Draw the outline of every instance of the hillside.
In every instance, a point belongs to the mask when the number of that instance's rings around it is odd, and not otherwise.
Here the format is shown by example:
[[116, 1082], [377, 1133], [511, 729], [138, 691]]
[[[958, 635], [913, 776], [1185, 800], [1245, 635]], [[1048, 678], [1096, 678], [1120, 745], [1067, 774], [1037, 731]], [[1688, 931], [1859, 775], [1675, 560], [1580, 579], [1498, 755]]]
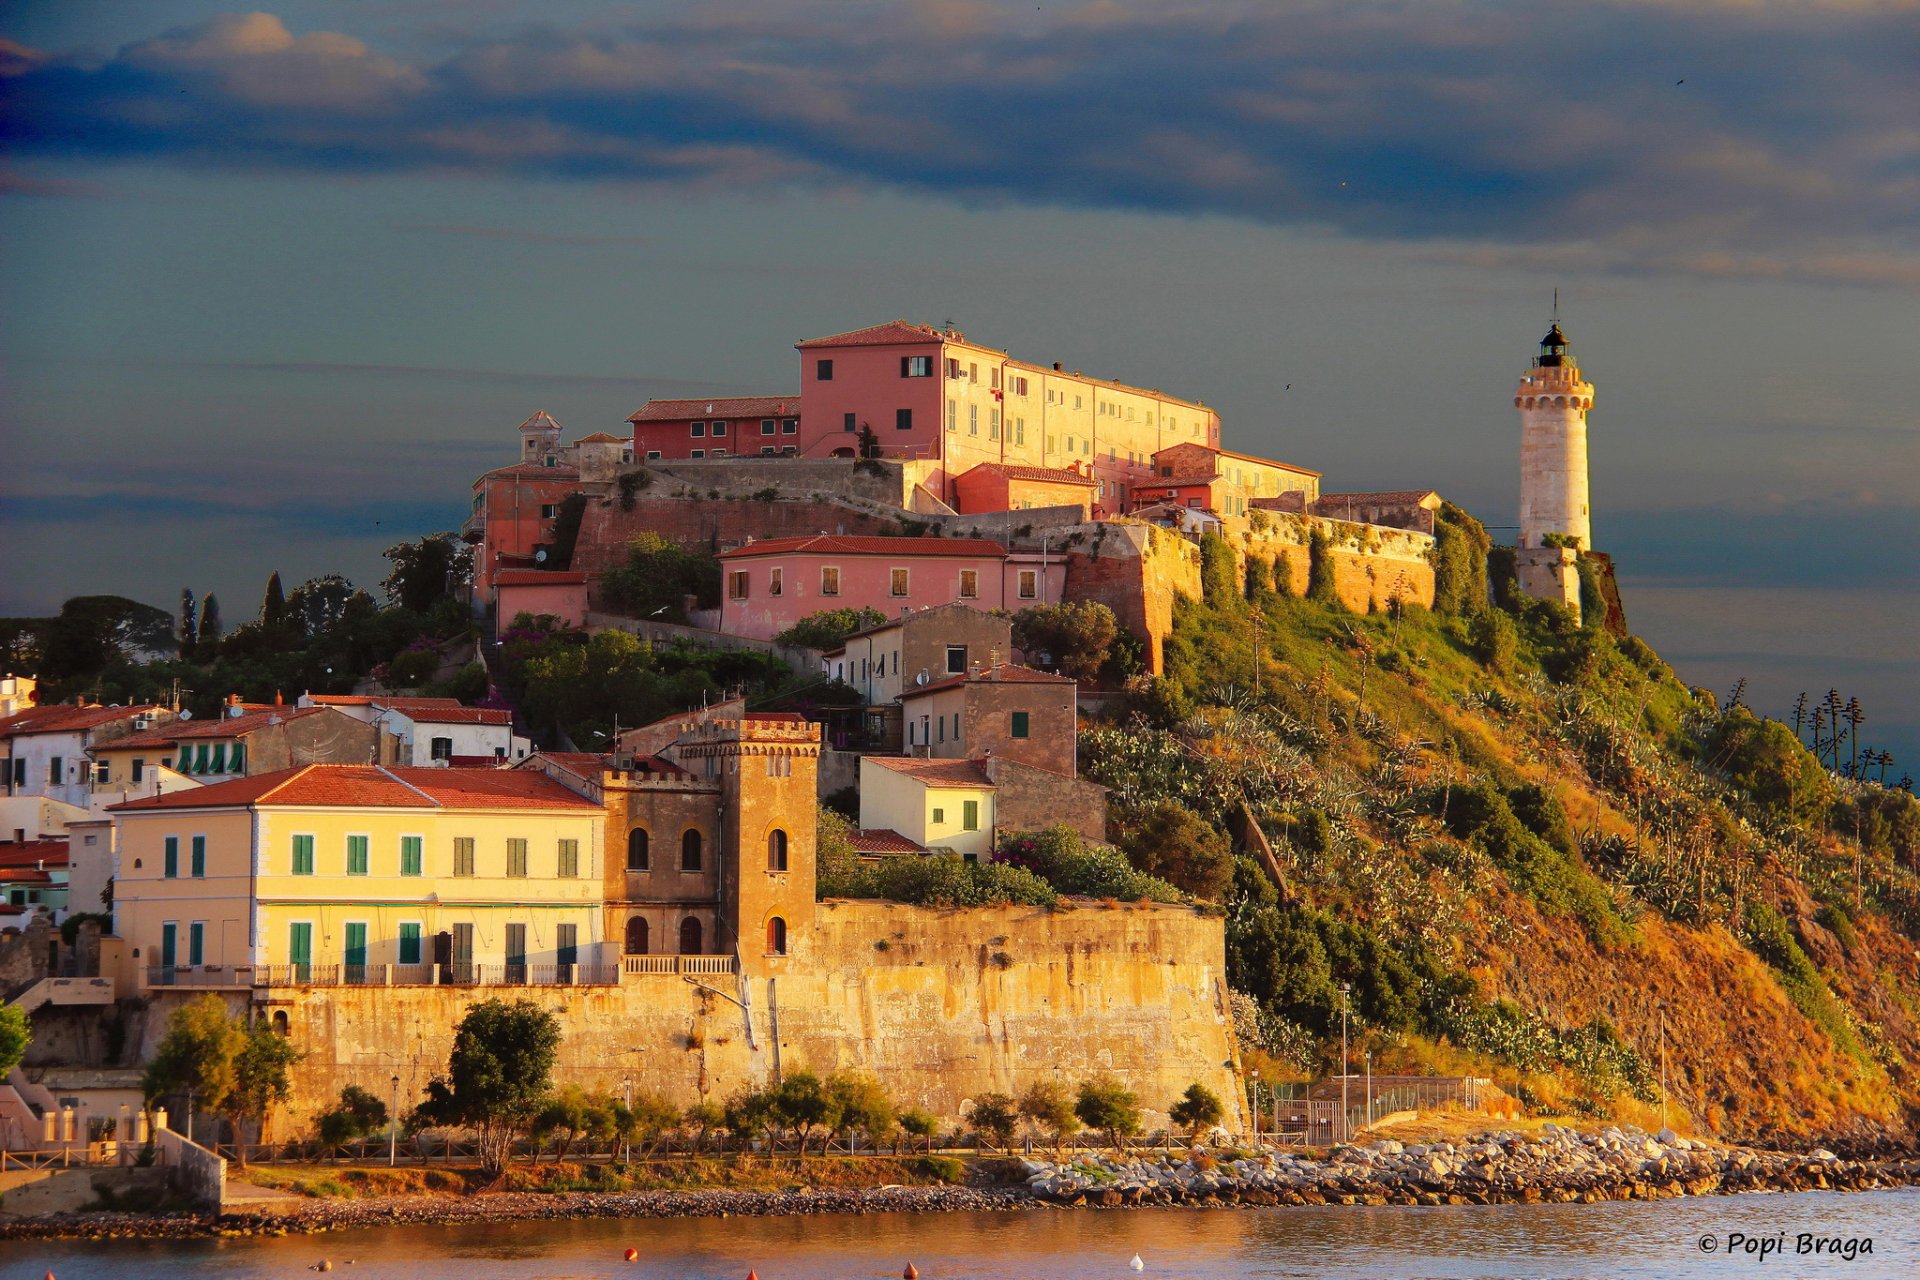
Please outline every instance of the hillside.
[[[1658, 1121], [1663, 1037], [1674, 1125], [1728, 1138], [1860, 1144], [1912, 1140], [1920, 1113], [1920, 806], [1909, 793], [1831, 775], [1789, 728], [1685, 686], [1646, 644], [1497, 588], [1505, 607], [1356, 617], [1330, 602], [1320, 582], [1274, 582], [1271, 568], [1212, 537], [1204, 547], [1205, 600], [1179, 602], [1164, 679], [1135, 682], [1111, 722], [1084, 735], [1085, 772], [1112, 787], [1120, 843], [1177, 804], [1238, 839], [1227, 903], [1229, 959], [1242, 1038], [1267, 1077], [1300, 1078], [1337, 1062], [1342, 982], [1350, 984], [1355, 1069], [1369, 1050], [1375, 1067], [1486, 1072], [1537, 1109]], [[1485, 599], [1477, 554], [1447, 567], [1442, 602]]]

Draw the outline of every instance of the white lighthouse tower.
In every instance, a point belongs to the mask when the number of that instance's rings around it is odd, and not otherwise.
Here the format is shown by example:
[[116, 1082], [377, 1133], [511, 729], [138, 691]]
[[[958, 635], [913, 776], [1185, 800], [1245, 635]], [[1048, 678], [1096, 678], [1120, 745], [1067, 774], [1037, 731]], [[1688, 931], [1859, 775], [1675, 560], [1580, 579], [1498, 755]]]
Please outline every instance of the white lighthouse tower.
[[1576, 549], [1592, 549], [1586, 415], [1593, 404], [1594, 386], [1583, 379], [1557, 318], [1540, 344], [1540, 353], [1521, 379], [1513, 400], [1521, 419], [1521, 479], [1517, 564], [1521, 585], [1529, 594], [1580, 608]]

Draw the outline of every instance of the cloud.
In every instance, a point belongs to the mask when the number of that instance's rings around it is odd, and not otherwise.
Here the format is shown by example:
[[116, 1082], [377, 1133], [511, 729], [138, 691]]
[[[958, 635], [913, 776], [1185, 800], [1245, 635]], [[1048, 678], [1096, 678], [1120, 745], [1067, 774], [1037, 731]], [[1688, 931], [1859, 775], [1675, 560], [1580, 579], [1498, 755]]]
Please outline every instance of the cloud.
[[568, 234], [521, 229], [442, 224], [403, 224], [395, 228], [402, 231], [434, 235], [510, 241], [543, 245], [589, 247], [650, 247], [659, 243], [656, 237], [623, 235]]
[[1920, 82], [1911, 75], [1913, 6], [1885, 3], [1806, 5], [1543, 1], [1522, 20], [1493, 3], [1084, 4], [1032, 13], [1022, 4], [951, 0], [908, 5], [798, 0], [714, 7], [584, 31], [547, 26], [461, 37], [435, 60], [401, 62], [346, 34], [292, 32], [272, 14], [233, 15], [132, 43], [94, 68], [18, 45], [0, 46], [0, 145], [18, 155], [159, 157], [208, 166], [294, 166], [331, 172], [453, 171], [732, 188], [861, 182], [968, 201], [1127, 209], [1329, 228], [1360, 237], [1434, 243], [1468, 261], [1492, 244], [1612, 273], [1779, 279], [1920, 289], [1920, 248], [1909, 212], [1920, 198]]

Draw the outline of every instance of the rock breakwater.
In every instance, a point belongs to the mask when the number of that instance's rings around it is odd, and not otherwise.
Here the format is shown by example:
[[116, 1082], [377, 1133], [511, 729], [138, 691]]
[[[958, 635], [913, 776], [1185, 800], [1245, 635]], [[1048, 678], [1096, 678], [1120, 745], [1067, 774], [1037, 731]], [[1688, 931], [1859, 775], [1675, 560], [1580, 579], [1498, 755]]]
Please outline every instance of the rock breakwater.
[[1182, 1156], [1083, 1155], [1070, 1162], [1022, 1161], [1028, 1187], [1036, 1196], [1055, 1204], [1101, 1206], [1192, 1204], [1280, 1205], [1566, 1203], [1776, 1190], [1865, 1190], [1920, 1182], [1920, 1162], [1847, 1161], [1824, 1149], [1799, 1155], [1714, 1145], [1628, 1127], [1586, 1133], [1550, 1124], [1535, 1135], [1503, 1130], [1456, 1142], [1405, 1145], [1393, 1140], [1337, 1146], [1323, 1160], [1284, 1152], [1224, 1159], [1201, 1151]]

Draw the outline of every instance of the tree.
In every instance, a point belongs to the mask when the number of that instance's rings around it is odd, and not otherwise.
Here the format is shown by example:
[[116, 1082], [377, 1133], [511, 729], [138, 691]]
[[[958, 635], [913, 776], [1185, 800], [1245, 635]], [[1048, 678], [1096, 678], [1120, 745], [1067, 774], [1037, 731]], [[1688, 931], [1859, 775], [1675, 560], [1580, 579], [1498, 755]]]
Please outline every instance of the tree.
[[1316, 524], [1309, 536], [1309, 570], [1307, 598], [1317, 603], [1337, 609], [1345, 608], [1338, 591], [1332, 542], [1324, 530]]
[[49, 680], [96, 676], [111, 667], [165, 654], [172, 648], [170, 617], [162, 610], [118, 595], [79, 596], [65, 600], [58, 615], [40, 624], [41, 674]]
[[431, 1081], [416, 1116], [426, 1123], [475, 1129], [483, 1168], [496, 1175], [506, 1168], [514, 1141], [546, 1101], [561, 1034], [559, 1020], [532, 1000], [520, 999], [510, 1004], [495, 997], [472, 1005], [458, 1025], [447, 1074]]
[[286, 600], [286, 616], [310, 637], [317, 637], [329, 631], [344, 618], [347, 604], [357, 593], [351, 582], [339, 574], [326, 574], [308, 580], [295, 589]]
[[1137, 869], [1166, 881], [1183, 891], [1209, 901], [1221, 901], [1232, 881], [1232, 850], [1226, 837], [1187, 807], [1163, 801], [1148, 808], [1126, 827], [1117, 842]]
[[389, 1118], [386, 1103], [369, 1091], [356, 1085], [348, 1085], [341, 1091], [337, 1105], [315, 1118], [319, 1139], [329, 1147], [337, 1147], [355, 1139], [367, 1137], [386, 1127]]
[[262, 625], [269, 628], [277, 627], [284, 619], [286, 611], [286, 600], [280, 573], [276, 570], [271, 574], [266, 587], [259, 619]]
[[650, 1157], [667, 1134], [684, 1122], [696, 1126], [704, 1139], [705, 1132], [718, 1125], [721, 1112], [710, 1103], [699, 1104], [684, 1114], [664, 1097], [644, 1092], [634, 1099], [629, 1108], [622, 1108], [627, 1114], [631, 1136], [640, 1139], [643, 1149], [643, 1156]]
[[0, 1006], [0, 1079], [4, 1077], [23, 1060], [27, 1048], [31, 1041], [30, 1023], [25, 1012], [15, 1005]]
[[895, 1119], [898, 1127], [908, 1140], [909, 1146], [928, 1143], [938, 1131], [939, 1121], [930, 1113], [920, 1108], [910, 1108], [900, 1112]]
[[217, 645], [224, 632], [220, 606], [216, 594], [209, 592], [202, 601], [198, 634], [200, 645], [209, 647]]
[[601, 579], [601, 595], [611, 610], [625, 616], [686, 622], [686, 598], [692, 597], [698, 609], [718, 606], [722, 571], [715, 557], [688, 552], [656, 532], [647, 531], [628, 541], [628, 563], [608, 571]]
[[143, 1075], [143, 1092], [149, 1105], [170, 1094], [185, 1094], [188, 1101], [187, 1133], [191, 1137], [192, 1115], [196, 1102], [217, 1112], [239, 1082], [237, 1062], [248, 1041], [245, 1029], [230, 1018], [222, 998], [210, 993], [175, 1009], [169, 1019], [168, 1028]]
[[973, 1101], [968, 1117], [978, 1136], [1004, 1149], [1010, 1149], [1018, 1125], [1019, 1115], [1015, 1101], [1011, 1096], [996, 1092], [989, 1092], [981, 1095]]
[[242, 1129], [243, 1122], [251, 1121], [264, 1131], [265, 1120], [272, 1106], [284, 1100], [291, 1091], [290, 1068], [304, 1056], [292, 1043], [262, 1022], [248, 1028], [235, 1062], [234, 1085], [217, 1105], [232, 1130], [242, 1167], [246, 1166], [246, 1145]]
[[198, 629], [196, 599], [191, 589], [183, 587], [180, 594], [178, 633], [178, 649], [180, 658], [191, 658], [198, 641]]
[[1125, 1138], [1137, 1134], [1141, 1128], [1141, 1116], [1137, 1096], [1110, 1076], [1103, 1075], [1080, 1084], [1074, 1108], [1077, 1119], [1088, 1128], [1105, 1132], [1110, 1144], [1117, 1149], [1123, 1147]]
[[1086, 683], [1097, 679], [1119, 632], [1119, 622], [1111, 609], [1103, 603], [1088, 601], [1037, 605], [1019, 611], [1012, 617], [1013, 639], [1030, 664], [1039, 665]]
[[1057, 1149], [1081, 1128], [1073, 1101], [1061, 1085], [1047, 1080], [1033, 1083], [1022, 1095], [1018, 1104], [1019, 1115], [1038, 1133], [1043, 1132], [1051, 1136]]
[[552, 532], [553, 540], [548, 567], [555, 569], [570, 569], [587, 501], [585, 494], [571, 494], [559, 504]]
[[695, 1143], [697, 1149], [705, 1147], [709, 1135], [714, 1131], [726, 1126], [726, 1110], [720, 1105], [707, 1100], [687, 1107], [682, 1117], [682, 1123], [695, 1131]]
[[602, 1094], [589, 1094], [578, 1085], [570, 1083], [545, 1100], [533, 1118], [531, 1131], [536, 1140], [543, 1140], [557, 1133], [565, 1133], [564, 1141], [554, 1149], [553, 1161], [557, 1163], [568, 1153], [575, 1142], [583, 1138], [604, 1138], [612, 1135], [617, 1127], [611, 1098]]
[[804, 1160], [811, 1134], [816, 1129], [823, 1129], [830, 1133], [838, 1127], [839, 1119], [838, 1104], [821, 1080], [808, 1071], [791, 1073], [773, 1092], [771, 1114], [775, 1122], [794, 1133], [798, 1141], [800, 1155]]
[[441, 599], [456, 595], [472, 581], [472, 551], [451, 532], [441, 532], [387, 548], [382, 554], [394, 567], [381, 582], [390, 604], [419, 613], [426, 613]]
[[881, 1141], [894, 1125], [894, 1108], [883, 1087], [872, 1078], [854, 1073], [837, 1073], [827, 1078], [826, 1089], [837, 1110], [836, 1133], [848, 1135], [858, 1132], [872, 1145]]
[[856, 632], [882, 624], [886, 621], [885, 615], [871, 607], [846, 607], [815, 612], [807, 615], [774, 637], [776, 643], [789, 646], [823, 650], [835, 649]]
[[1196, 1137], [1203, 1131], [1219, 1124], [1224, 1116], [1224, 1108], [1218, 1096], [1197, 1081], [1189, 1086], [1180, 1100], [1170, 1107], [1168, 1113], [1170, 1120]]

